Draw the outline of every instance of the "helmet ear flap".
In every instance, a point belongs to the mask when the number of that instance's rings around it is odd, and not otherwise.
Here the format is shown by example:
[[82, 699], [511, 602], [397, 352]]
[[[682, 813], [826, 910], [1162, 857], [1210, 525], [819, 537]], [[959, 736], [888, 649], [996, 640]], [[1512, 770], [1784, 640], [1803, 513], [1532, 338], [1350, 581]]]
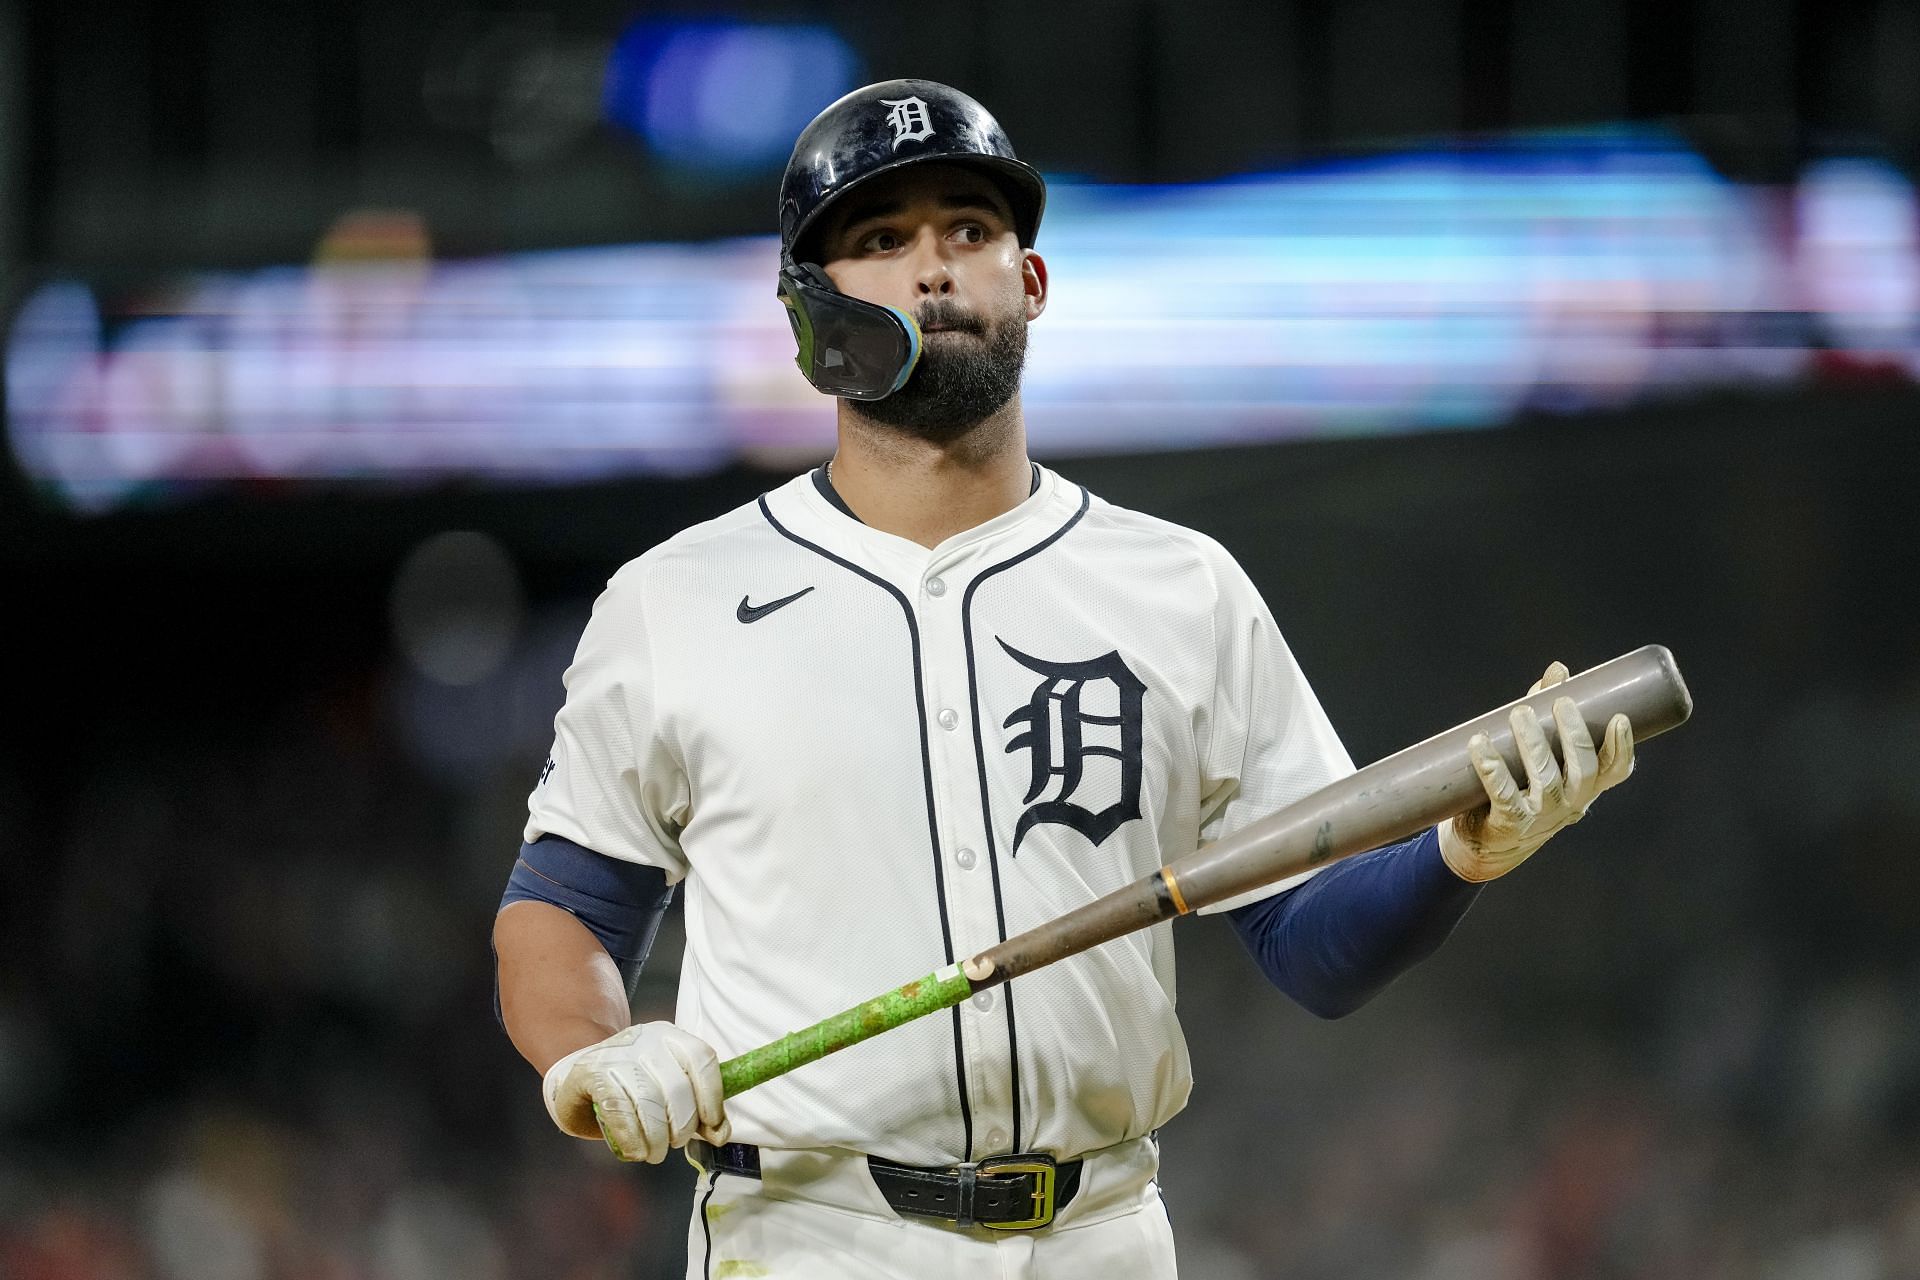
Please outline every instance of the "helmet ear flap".
[[858, 400], [878, 400], [898, 390], [906, 382], [922, 353], [922, 337], [916, 321], [905, 311], [852, 298], [838, 291], [821, 267], [787, 258], [782, 263], [777, 293], [785, 307], [797, 345], [796, 364], [809, 381], [823, 393]]

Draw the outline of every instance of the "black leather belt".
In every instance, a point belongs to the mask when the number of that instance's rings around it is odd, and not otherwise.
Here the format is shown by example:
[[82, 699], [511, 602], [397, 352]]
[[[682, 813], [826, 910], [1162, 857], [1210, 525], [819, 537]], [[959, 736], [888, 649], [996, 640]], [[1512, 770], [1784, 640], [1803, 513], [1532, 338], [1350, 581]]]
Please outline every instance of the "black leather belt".
[[[882, 1195], [897, 1212], [1001, 1230], [1033, 1229], [1046, 1226], [1074, 1199], [1081, 1181], [1082, 1160], [1059, 1162], [1045, 1153], [1017, 1153], [946, 1168], [927, 1168], [903, 1165], [868, 1155], [869, 1171]], [[734, 1142], [718, 1148], [698, 1139], [688, 1142], [687, 1155], [698, 1167], [758, 1179], [762, 1176], [758, 1147]]]

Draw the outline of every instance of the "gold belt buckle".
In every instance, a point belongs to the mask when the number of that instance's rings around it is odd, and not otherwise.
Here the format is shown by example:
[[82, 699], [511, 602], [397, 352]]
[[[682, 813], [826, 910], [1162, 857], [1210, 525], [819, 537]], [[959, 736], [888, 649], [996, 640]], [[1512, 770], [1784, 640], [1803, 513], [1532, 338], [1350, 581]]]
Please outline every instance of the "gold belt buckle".
[[1034, 1216], [1024, 1220], [977, 1224], [990, 1229], [1012, 1231], [1048, 1226], [1054, 1218], [1056, 1163], [1053, 1157], [1042, 1153], [1018, 1153], [1010, 1155], [983, 1159], [977, 1164], [976, 1175], [981, 1179], [1029, 1174], [1035, 1175], [1035, 1188], [1033, 1192]]

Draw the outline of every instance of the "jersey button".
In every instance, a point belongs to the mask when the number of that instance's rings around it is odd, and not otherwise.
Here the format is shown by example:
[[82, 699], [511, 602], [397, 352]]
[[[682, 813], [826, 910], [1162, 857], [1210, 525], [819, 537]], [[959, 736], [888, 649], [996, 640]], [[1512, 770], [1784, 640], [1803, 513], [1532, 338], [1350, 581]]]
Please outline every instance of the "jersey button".
[[983, 991], [976, 994], [971, 998], [971, 1002], [975, 1009], [982, 1013], [990, 1012], [994, 1005], [994, 995], [992, 991]]
[[951, 731], [957, 727], [959, 720], [957, 712], [950, 708], [946, 708], [939, 711], [937, 718], [938, 722], [942, 728]]
[[926, 589], [928, 594], [934, 597], [940, 597], [944, 595], [946, 588], [943, 580], [939, 577], [933, 577], [926, 582]]
[[963, 870], [970, 870], [975, 867], [977, 860], [975, 852], [969, 848], [960, 848], [956, 854], [956, 861]]
[[996, 1153], [1006, 1145], [1008, 1140], [1005, 1132], [998, 1128], [994, 1128], [986, 1136], [988, 1145]]

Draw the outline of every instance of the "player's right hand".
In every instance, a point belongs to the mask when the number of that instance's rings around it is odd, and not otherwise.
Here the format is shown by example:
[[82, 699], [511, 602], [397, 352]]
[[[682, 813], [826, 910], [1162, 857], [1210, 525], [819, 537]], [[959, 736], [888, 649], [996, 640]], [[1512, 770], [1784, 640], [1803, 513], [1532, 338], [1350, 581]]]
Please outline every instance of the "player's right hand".
[[716, 1052], [707, 1043], [666, 1021], [634, 1025], [598, 1043], [573, 1052], [551, 1066], [544, 1077], [544, 1095], [550, 1116], [562, 1131], [580, 1138], [603, 1137], [618, 1159], [660, 1163], [669, 1152], [697, 1136], [718, 1146], [727, 1143], [730, 1133]]

